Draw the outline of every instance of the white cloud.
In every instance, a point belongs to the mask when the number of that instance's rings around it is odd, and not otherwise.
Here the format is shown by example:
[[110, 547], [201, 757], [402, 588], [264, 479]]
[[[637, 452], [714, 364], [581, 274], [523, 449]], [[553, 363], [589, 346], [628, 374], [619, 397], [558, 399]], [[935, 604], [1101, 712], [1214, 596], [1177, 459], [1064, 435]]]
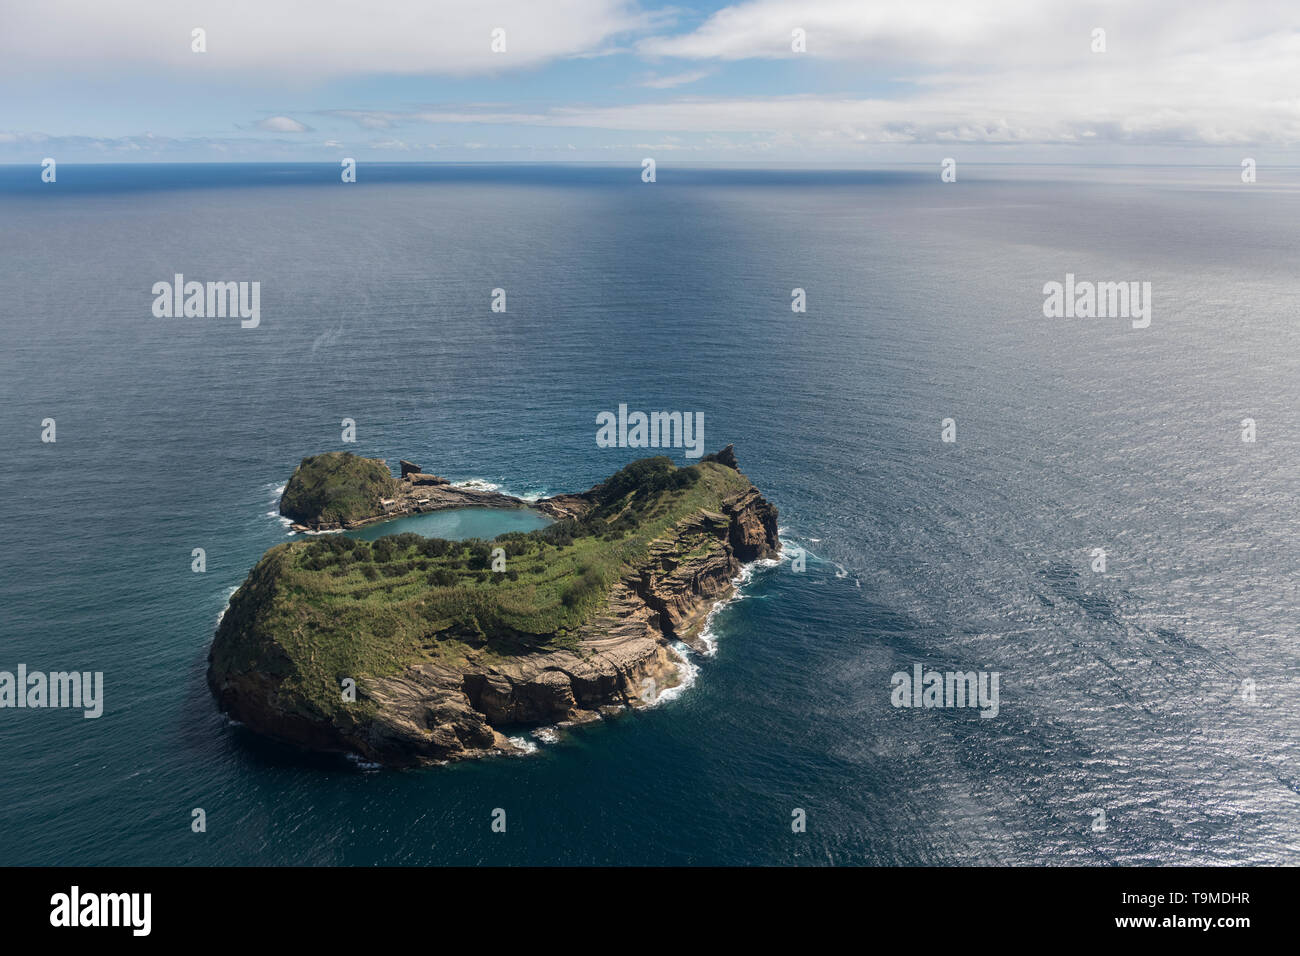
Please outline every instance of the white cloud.
[[792, 50], [792, 31], [797, 28], [806, 31], [808, 54], [837, 57], [878, 56], [882, 54], [948, 58], [961, 49], [985, 45], [996, 40], [999, 22], [1016, 22], [1051, 0], [1036, 3], [1032, 0], [893, 0], [815, 0], [794, 4], [780, 0], [752, 0], [720, 9], [694, 31], [676, 36], [647, 38], [640, 43], [641, 52], [652, 55], [700, 59], [770, 58], [799, 55]]
[[258, 129], [271, 132], [294, 133], [310, 132], [311, 128], [298, 121], [286, 116], [272, 116], [261, 120], [255, 125]]
[[[629, 69], [626, 82], [662, 92], [657, 103], [616, 102], [602, 89], [599, 107], [572, 98], [544, 107], [550, 87], [539, 85], [538, 98], [516, 103], [474, 103], [417, 107], [312, 111], [331, 136], [340, 118], [373, 132], [385, 148], [402, 149], [397, 129], [414, 125], [598, 129], [648, 134], [644, 138], [690, 137], [682, 149], [723, 142], [754, 151], [774, 147], [809, 153], [858, 148], [865, 144], [1274, 145], [1294, 151], [1300, 146], [1300, 5], [1296, 0], [1098, 0], [1085, 7], [1072, 0], [748, 0], [721, 9], [691, 31], [667, 35], [669, 12], [648, 12], [638, 5], [667, 0], [450, 0], [225, 0], [217, 5], [188, 0], [46, 0], [40, 6], [0, 0], [7, 7], [0, 32], [0, 74], [29, 75], [35, 69], [195, 77], [263, 92], [274, 109], [285, 77], [305, 83], [366, 73], [470, 74], [536, 66], [554, 59], [601, 56], [633, 46], [645, 60]], [[784, 95], [744, 95], [744, 82], [755, 70], [734, 60], [800, 58], [818, 66], [805, 75], [795, 61], [772, 73], [792, 84]], [[714, 74], [737, 94], [688, 97], [669, 92]], [[287, 116], [271, 115], [256, 126], [267, 133], [307, 133], [312, 129]], [[516, 146], [509, 131], [475, 130], [500, 149]], [[489, 33], [497, 25], [507, 29], [507, 54], [492, 54]], [[208, 53], [190, 53], [190, 29], [206, 28]], [[790, 31], [807, 30], [807, 54], [790, 51]], [[1106, 30], [1107, 52], [1091, 53], [1091, 31]], [[141, 148], [126, 136], [96, 148]]]
[[[1076, 0], [805, 0], [748, 0], [720, 9], [694, 31], [674, 36], [655, 36], [640, 40], [639, 49], [648, 55], [723, 60], [809, 56], [815, 58], [850, 59], [863, 64], [1000, 68], [1033, 63], [1061, 69], [1090, 55], [1091, 30], [1106, 29], [1110, 56], [1160, 57], [1193, 50], [1229, 49], [1236, 42], [1269, 35], [1283, 36], [1297, 29], [1297, 5], [1291, 0], [1243, 0], [1229, 5], [1215, 0], [1096, 0], [1083, 6]], [[797, 27], [806, 31], [807, 53], [794, 53], [791, 48], [791, 31]]]
[[712, 71], [706, 70], [698, 70], [663, 76], [650, 76], [641, 81], [640, 85], [647, 88], [660, 89], [668, 89], [693, 83], [712, 75]]
[[[1206, 144], [1273, 143], [1294, 147], [1300, 140], [1300, 7], [1292, 0], [1243, 0], [1229, 5], [1213, 0], [1105, 0], [1082, 7], [1074, 0], [812, 0], [794, 5], [778, 0], [748, 0], [719, 10], [695, 30], [677, 36], [644, 38], [638, 47], [644, 54], [710, 61], [803, 57], [835, 63], [842, 76], [850, 63], [879, 86], [892, 79], [888, 98], [794, 98], [695, 101], [578, 112], [584, 122], [604, 122], [618, 128], [718, 131], [757, 130], [872, 142], [1180, 142]], [[806, 30], [807, 54], [791, 52], [791, 30]], [[1093, 29], [1105, 30], [1105, 53], [1092, 52]]]
[[550, 125], [547, 113], [533, 113], [501, 112], [478, 108], [453, 109], [412, 111], [407, 112], [380, 110], [324, 110], [325, 115], [334, 116], [352, 121], [363, 129], [386, 130], [414, 122], [435, 124], [442, 123], [474, 123], [492, 125]]
[[[595, 107], [572, 105], [525, 113], [507, 109], [446, 109], [353, 115], [362, 125], [416, 122], [580, 127], [693, 134], [746, 133], [814, 150], [831, 145], [880, 143], [1084, 144], [1089, 143], [1230, 145], [1264, 143], [1294, 148], [1300, 141], [1300, 5], [1290, 0], [1253, 0], [1229, 6], [1213, 0], [1150, 0], [1142, 4], [1104, 0], [1082, 12], [1072, 0], [809, 0], [796, 6], [780, 0], [752, 0], [722, 9], [690, 33], [641, 41], [645, 54], [714, 61], [791, 56], [788, 37], [795, 25], [807, 30], [809, 56], [835, 62], [839, 77], [872, 78], [883, 95], [803, 95], [697, 98]], [[712, 66], [648, 77], [642, 85], [669, 90], [718, 69]], [[1092, 53], [1092, 30], [1106, 30], [1106, 53]]]
[[[164, 66], [196, 72], [287, 74], [305, 79], [369, 73], [414, 74], [472, 74], [530, 67], [558, 58], [592, 52], [617, 35], [645, 27], [652, 21], [630, 0], [512, 0], [367, 0], [363, 3], [321, 2], [317, 0], [223, 0], [219, 4], [188, 0], [44, 0], [39, 5], [6, 2], [0, 34], [0, 72], [51, 68], [92, 72], [106, 68], [119, 71]], [[206, 54], [191, 51], [191, 30], [197, 26], [206, 30]], [[506, 30], [506, 53], [491, 51], [491, 33], [497, 26]]]
[[[1195, 97], [1187, 97], [1181, 73], [1138, 84], [1128, 72], [1040, 76], [1022, 71], [995, 76], [946, 74], [899, 99], [800, 95], [778, 97], [684, 98], [671, 101], [594, 107], [565, 106], [531, 114], [448, 109], [372, 114], [353, 111], [346, 114], [364, 128], [414, 123], [518, 125], [689, 134], [758, 134], [785, 145], [801, 144], [810, 150], [843, 144], [960, 143], [1018, 145], [1047, 143], [1077, 145], [1086, 143], [1227, 145], [1265, 143], [1293, 146], [1300, 142], [1300, 103], [1279, 78], [1259, 75], [1257, 66], [1219, 69], [1211, 62], [1197, 68], [1208, 83]], [[1300, 61], [1299, 37], [1291, 55]], [[1246, 95], [1250, 88], [1261, 89], [1262, 96]]]

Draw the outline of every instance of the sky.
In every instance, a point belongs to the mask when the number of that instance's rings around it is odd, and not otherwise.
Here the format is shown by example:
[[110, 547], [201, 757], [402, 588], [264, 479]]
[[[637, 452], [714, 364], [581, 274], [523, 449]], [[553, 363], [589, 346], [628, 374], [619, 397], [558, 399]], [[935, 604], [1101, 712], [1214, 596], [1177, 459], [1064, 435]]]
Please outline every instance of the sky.
[[656, 0], [210, 0], [0, 0], [0, 163], [38, 163], [46, 156], [69, 162], [467, 161], [656, 163], [851, 167], [939, 161], [948, 156], [974, 162], [1219, 163], [1300, 164], [1300, 0], [1073, 0], [755, 0], [663, 3]]

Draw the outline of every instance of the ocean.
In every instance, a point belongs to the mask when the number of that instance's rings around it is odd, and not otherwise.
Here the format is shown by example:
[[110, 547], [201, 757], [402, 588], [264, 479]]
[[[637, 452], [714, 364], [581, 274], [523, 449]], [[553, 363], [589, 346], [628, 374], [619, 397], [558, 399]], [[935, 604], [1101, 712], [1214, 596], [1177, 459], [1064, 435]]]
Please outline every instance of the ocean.
[[[0, 430], [7, 543], [0, 550], [0, 669], [103, 671], [103, 716], [62, 709], [0, 709], [0, 864], [407, 865], [452, 864], [1300, 864], [1300, 169], [1267, 169], [1249, 186], [1232, 167], [963, 166], [950, 185], [928, 166], [865, 171], [672, 169], [643, 184], [639, 166], [362, 165], [353, 185], [333, 165], [65, 166], [45, 185], [37, 165], [0, 167]], [[344, 449], [529, 497], [585, 489], [646, 452], [595, 444], [597, 414], [629, 408], [703, 413], [706, 451], [734, 443], [741, 468], [779, 510], [786, 560], [750, 569], [739, 595], [709, 621], [714, 653], [689, 657], [690, 685], [656, 707], [540, 741], [532, 754], [399, 773], [297, 752], [258, 739], [218, 714], [204, 681], [207, 650], [228, 597], [265, 550], [289, 536], [275, 512], [278, 493], [303, 455]], [[152, 286], [173, 279], [260, 282], [260, 320], [154, 317]], [[1044, 316], [1044, 285], [1076, 281], [1150, 283], [1150, 320]], [[922, 669], [999, 675], [997, 716], [969, 708], [896, 706], [893, 675]], [[494, 534], [508, 516], [442, 516], [425, 534]]]

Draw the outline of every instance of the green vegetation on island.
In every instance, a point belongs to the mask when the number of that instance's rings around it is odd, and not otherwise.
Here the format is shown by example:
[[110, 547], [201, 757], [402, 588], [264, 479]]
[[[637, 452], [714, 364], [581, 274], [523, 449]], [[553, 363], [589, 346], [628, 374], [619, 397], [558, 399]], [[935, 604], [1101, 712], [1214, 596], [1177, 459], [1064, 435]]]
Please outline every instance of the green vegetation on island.
[[[577, 650], [576, 632], [606, 607], [611, 588], [646, 561], [654, 543], [691, 516], [705, 515], [677, 546], [688, 559], [716, 552], [725, 567], [729, 554], [724, 502], [753, 489], [747, 478], [733, 467], [708, 459], [679, 469], [665, 456], [633, 462], [587, 494], [589, 506], [580, 516], [566, 518], [536, 532], [504, 534], [493, 540], [448, 541], [404, 533], [367, 542], [336, 535], [278, 545], [266, 553], [233, 598], [218, 631], [211, 662], [213, 674], [259, 673], [277, 681], [281, 698], [297, 700], [301, 711], [321, 716], [340, 712], [340, 680], [393, 675], [412, 665], [478, 666], [543, 649]], [[381, 461], [382, 477], [371, 460], [333, 453], [303, 459], [284, 495], [314, 514], [355, 521], [373, 514], [392, 479]], [[505, 570], [493, 570], [493, 548], [504, 549]]]
[[328, 452], [302, 459], [286, 486], [280, 502], [280, 513], [296, 521], [344, 525], [382, 513], [381, 502], [396, 495], [398, 485], [384, 461], [360, 457], [350, 452]]

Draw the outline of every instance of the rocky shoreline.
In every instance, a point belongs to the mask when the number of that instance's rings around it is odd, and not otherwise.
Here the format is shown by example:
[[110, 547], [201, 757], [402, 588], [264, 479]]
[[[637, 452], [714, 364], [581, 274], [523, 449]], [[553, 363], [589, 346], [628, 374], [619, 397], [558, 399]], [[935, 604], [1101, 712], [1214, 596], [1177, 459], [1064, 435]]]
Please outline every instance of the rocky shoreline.
[[[679, 683], [680, 659], [671, 645], [695, 640], [714, 603], [729, 596], [744, 565], [778, 555], [777, 511], [742, 477], [729, 479], [738, 490], [720, 497], [718, 510], [701, 509], [682, 518], [656, 538], [610, 589], [597, 612], [560, 645], [529, 646], [505, 655], [474, 646], [454, 665], [438, 660], [417, 660], [391, 674], [357, 676], [358, 706], [326, 712], [285, 691], [282, 674], [292, 667], [293, 652], [258, 645], [257, 654], [270, 665], [239, 667], [221, 645], [241, 641], [240, 630], [258, 629], [258, 602], [274, 601], [277, 584], [276, 563], [264, 558], [243, 587], [249, 589], [248, 601], [233, 600], [210, 653], [208, 682], [222, 710], [257, 733], [310, 750], [349, 753], [389, 767], [409, 767], [520, 750], [500, 728], [581, 724], [654, 702], [662, 691]], [[426, 473], [412, 469], [399, 481], [400, 492], [382, 514], [361, 522], [439, 508], [473, 506], [530, 506], [562, 518], [578, 516], [593, 507], [602, 485], [586, 493], [525, 502], [507, 495], [426, 482]], [[739, 474], [731, 446], [707, 460]]]

